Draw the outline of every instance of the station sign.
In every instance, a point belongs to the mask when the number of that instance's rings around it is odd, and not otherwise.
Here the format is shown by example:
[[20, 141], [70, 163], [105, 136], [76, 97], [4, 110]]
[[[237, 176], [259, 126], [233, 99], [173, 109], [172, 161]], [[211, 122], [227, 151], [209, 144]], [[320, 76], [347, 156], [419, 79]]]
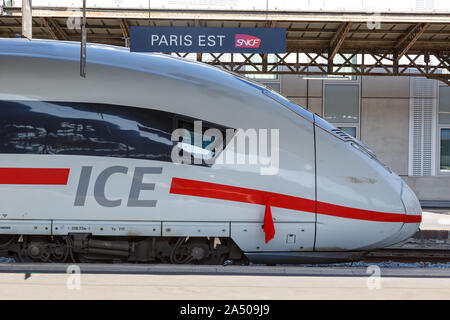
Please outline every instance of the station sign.
[[140, 27], [132, 26], [130, 29], [130, 52], [171, 52], [194, 53], [286, 53], [286, 28], [214, 28], [192, 27]]

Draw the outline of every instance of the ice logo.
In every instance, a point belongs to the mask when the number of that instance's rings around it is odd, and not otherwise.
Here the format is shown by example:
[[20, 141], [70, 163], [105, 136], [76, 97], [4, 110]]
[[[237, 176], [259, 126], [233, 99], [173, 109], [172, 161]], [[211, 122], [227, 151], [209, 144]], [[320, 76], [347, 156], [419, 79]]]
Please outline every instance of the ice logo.
[[261, 39], [254, 36], [249, 35], [245, 34], [235, 34], [235, 47], [242, 48], [259, 48], [259, 47], [261, 43]]

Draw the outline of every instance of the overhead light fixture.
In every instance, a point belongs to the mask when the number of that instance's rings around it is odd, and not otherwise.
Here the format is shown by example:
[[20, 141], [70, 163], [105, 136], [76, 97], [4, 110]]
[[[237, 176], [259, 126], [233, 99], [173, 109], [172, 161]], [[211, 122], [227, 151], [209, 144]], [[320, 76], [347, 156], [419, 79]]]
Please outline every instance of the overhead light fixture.
[[351, 80], [351, 76], [332, 76], [334, 77], [327, 76], [323, 76], [305, 75], [307, 76], [303, 76], [302, 79], [307, 80]]
[[[311, 75], [306, 74], [306, 75], [303, 76], [302, 79], [307, 80], [351, 80], [351, 76], [349, 75], [326, 75], [324, 76], [311, 74]], [[309, 65], [306, 68], [306, 72], [310, 72]]]

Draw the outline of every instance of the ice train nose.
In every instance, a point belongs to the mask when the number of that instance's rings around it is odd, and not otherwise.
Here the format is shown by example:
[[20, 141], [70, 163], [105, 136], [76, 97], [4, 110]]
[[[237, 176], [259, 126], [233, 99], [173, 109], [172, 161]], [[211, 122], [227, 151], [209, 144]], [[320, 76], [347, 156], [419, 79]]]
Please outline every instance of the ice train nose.
[[414, 193], [408, 185], [403, 181], [402, 184], [402, 188], [401, 199], [405, 207], [406, 219], [405, 223], [413, 225], [416, 224], [418, 225], [421, 221], [422, 211], [419, 201]]
[[392, 237], [389, 240], [388, 246], [394, 245], [398, 243], [408, 239], [414, 235], [418, 231], [420, 224], [422, 216], [422, 210], [419, 201], [414, 193], [408, 185], [402, 180], [402, 184], [401, 199], [403, 204], [405, 208], [405, 216], [404, 223], [400, 230]]

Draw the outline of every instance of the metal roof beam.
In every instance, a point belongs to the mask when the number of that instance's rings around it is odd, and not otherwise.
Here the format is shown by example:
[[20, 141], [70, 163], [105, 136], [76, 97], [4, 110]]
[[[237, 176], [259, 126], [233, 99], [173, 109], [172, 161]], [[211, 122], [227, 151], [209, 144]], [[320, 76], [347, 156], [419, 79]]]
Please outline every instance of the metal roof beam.
[[329, 43], [328, 52], [328, 68], [327, 70], [330, 74], [333, 73], [333, 60], [335, 56], [338, 52], [344, 42], [345, 39], [349, 31], [352, 26], [352, 22], [347, 22], [341, 24], [336, 32], [331, 39]]
[[[268, 54], [266, 53], [262, 55], [262, 61], [263, 63], [262, 68], [264, 72], [267, 72]], [[274, 28], [276, 27], [277, 21], [273, 20], [267, 23], [269, 28]]]
[[53, 40], [59, 40], [58, 36], [57, 35], [52, 28], [47, 20], [47, 18], [43, 17], [41, 19], [42, 24], [50, 35]]
[[396, 63], [400, 60], [415, 43], [426, 30], [430, 25], [430, 23], [420, 23], [410, 28], [410, 29], [397, 43], [395, 46], [396, 54], [394, 61]]
[[124, 38], [129, 38], [130, 36], [129, 26], [127, 20], [124, 18], [120, 18], [119, 21], [120, 28], [122, 32]]
[[450, 78], [447, 78], [441, 75], [425, 75], [426, 78], [440, 81], [448, 85], [449, 87], [450, 85]]
[[[296, 33], [317, 34], [319, 33], [324, 34], [324, 33], [328, 34], [337, 32], [335, 28], [329, 28], [325, 29], [321, 28], [287, 28], [286, 31], [290, 33]], [[367, 35], [369, 32], [370, 34], [391, 35], [389, 34], [400, 36], [404, 35], [405, 31], [403, 30], [371, 30], [370, 31], [358, 29], [360, 30], [353, 30], [349, 31], [349, 34]], [[103, 25], [87, 24], [87, 29], [96, 29], [100, 30], [113, 29], [117, 29], [120, 27], [117, 25], [110, 24]], [[450, 36], [450, 30], [444, 30], [440, 31], [432, 30], [427, 30], [422, 34], [429, 35], [433, 35], [438, 34], [441, 36]], [[21, 28], [21, 23], [4, 23], [0, 24], [0, 28]], [[0, 19], [4, 19], [6, 21], [11, 20], [14, 18], [9, 19], [5, 16], [1, 16]], [[215, 21], [206, 21], [206, 26], [210, 22], [217, 22]], [[94, 19], [90, 18], [92, 19], [87, 22], [91, 22]], [[147, 21], [142, 19], [137, 21]], [[33, 24], [33, 27], [36, 27], [36, 24]]]
[[70, 40], [68, 35], [67, 34], [58, 23], [55, 19], [51, 18], [47, 18], [50, 25], [51, 24], [55, 30], [59, 33], [60, 37], [64, 40]]
[[349, 31], [352, 26], [352, 22], [348, 22], [340, 25], [338, 29], [332, 38], [329, 45], [329, 55], [328, 59], [332, 61], [335, 56], [341, 47]]
[[[201, 27], [200, 21], [197, 19], [195, 19], [194, 22], [194, 27]], [[197, 61], [200, 61], [198, 62], [202, 61], [202, 53], [197, 53], [197, 55], [196, 57]]]

